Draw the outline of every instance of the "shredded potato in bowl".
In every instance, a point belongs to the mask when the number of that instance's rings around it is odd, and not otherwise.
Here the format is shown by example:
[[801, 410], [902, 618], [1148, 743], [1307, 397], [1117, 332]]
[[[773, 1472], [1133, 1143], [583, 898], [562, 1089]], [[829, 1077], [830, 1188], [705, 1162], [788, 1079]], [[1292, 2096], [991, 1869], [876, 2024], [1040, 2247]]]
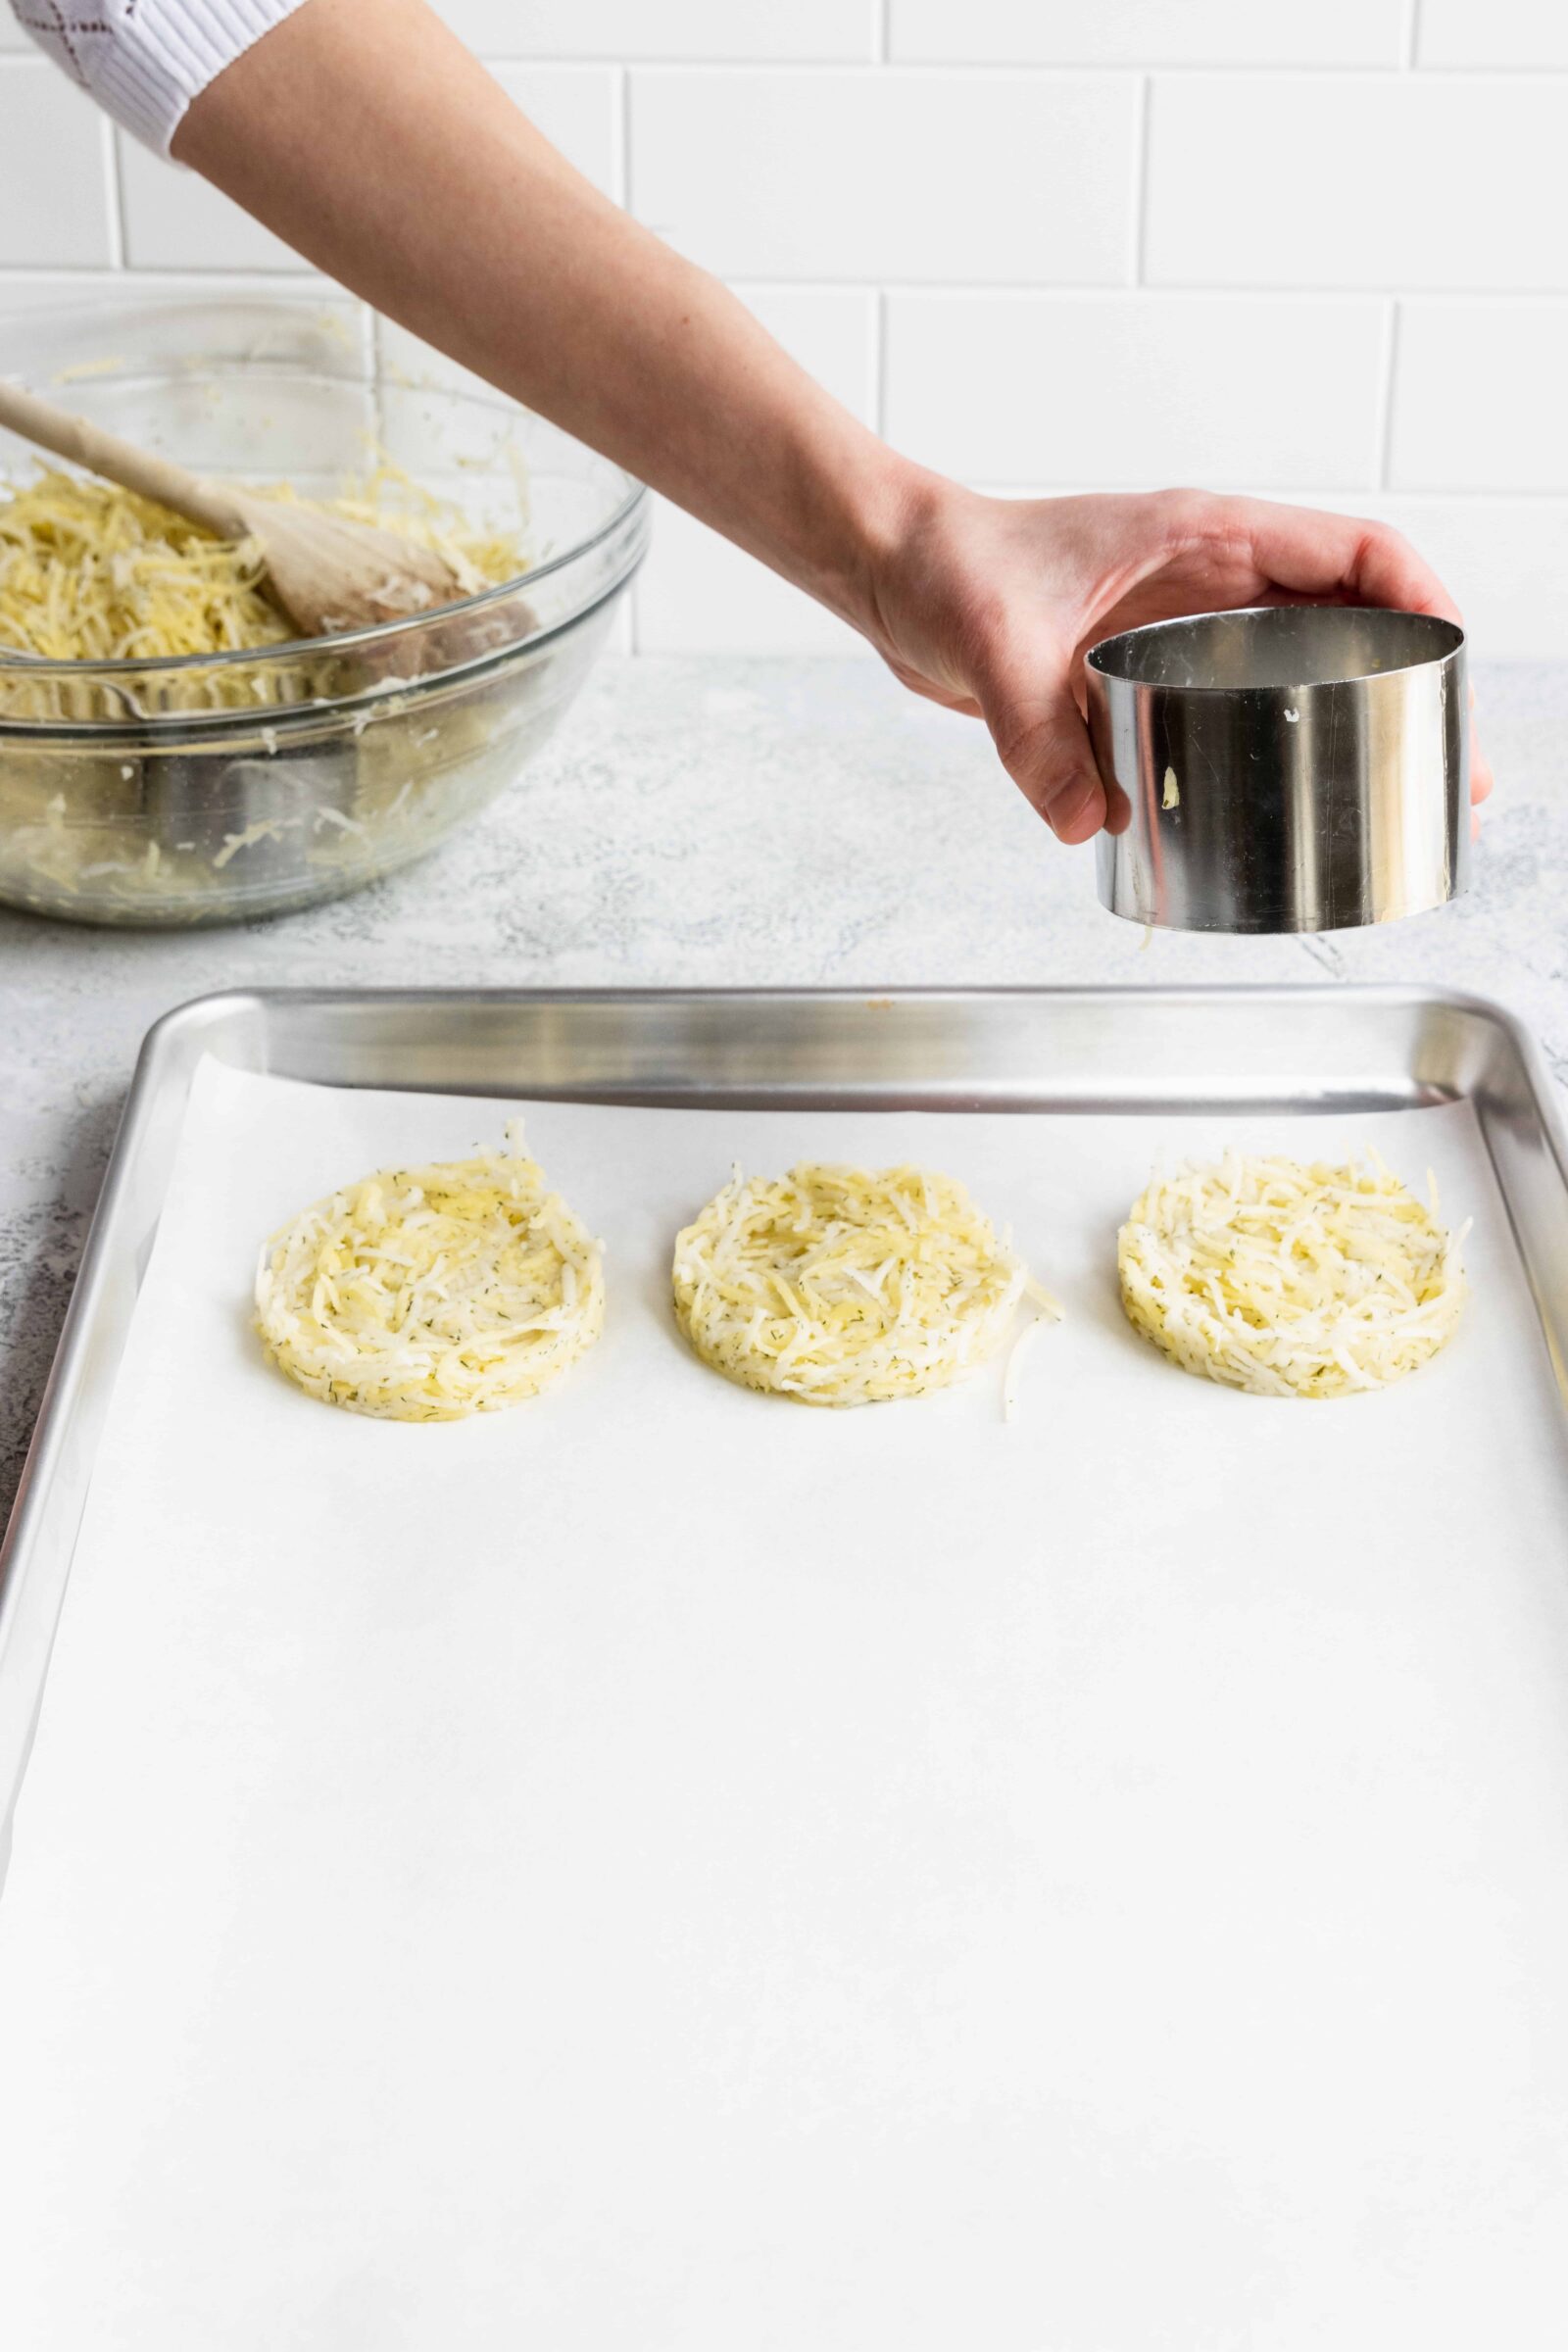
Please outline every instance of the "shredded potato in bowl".
[[[265, 593], [260, 553], [253, 541], [227, 542], [129, 490], [56, 468], [41, 471], [31, 482], [0, 486], [0, 646], [43, 659], [91, 662], [149, 661], [260, 649], [288, 641], [297, 633]], [[398, 468], [382, 464], [365, 484], [346, 484], [341, 494], [321, 503], [334, 514], [389, 530], [444, 557], [466, 594], [520, 576], [527, 561], [514, 536], [478, 525], [415, 484]], [[298, 500], [296, 491], [282, 485], [268, 493], [281, 501]]]
[[[0, 494], [0, 898], [88, 919], [173, 922], [220, 919], [307, 901], [406, 860], [510, 781], [538, 682], [445, 690], [440, 678], [401, 674], [423, 655], [436, 666], [508, 642], [534, 618], [520, 596], [428, 629], [417, 645], [342, 652], [329, 641], [303, 642], [264, 591], [259, 548], [219, 539], [147, 500], [118, 487], [53, 469]], [[508, 586], [528, 569], [520, 539], [495, 525], [480, 524], [387, 463], [326, 504], [344, 518], [375, 524], [441, 553], [467, 593]], [[183, 714], [255, 719], [255, 730], [206, 737], [182, 725]], [[70, 744], [52, 738], [55, 726], [72, 727]], [[100, 747], [89, 730], [109, 721]]]
[[455, 578], [406, 618], [308, 638], [272, 605], [255, 540], [209, 537], [160, 506], [30, 453], [24, 439], [0, 432], [0, 902], [71, 921], [167, 929], [270, 916], [335, 897], [410, 863], [518, 783], [609, 643], [614, 611], [648, 543], [649, 496], [623, 469], [488, 387], [412, 372], [365, 332], [364, 315], [289, 299], [155, 299], [15, 319], [4, 370], [42, 390], [86, 379], [79, 401], [87, 421], [260, 497], [373, 527], [439, 556]]

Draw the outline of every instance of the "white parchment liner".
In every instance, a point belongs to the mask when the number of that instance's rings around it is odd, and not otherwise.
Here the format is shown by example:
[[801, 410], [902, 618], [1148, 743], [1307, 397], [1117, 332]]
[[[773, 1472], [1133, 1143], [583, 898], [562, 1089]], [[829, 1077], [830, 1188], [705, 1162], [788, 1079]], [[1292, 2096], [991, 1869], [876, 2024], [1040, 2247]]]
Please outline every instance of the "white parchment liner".
[[[607, 1336], [554, 1396], [469, 1425], [398, 1428], [304, 1399], [261, 1362], [246, 1305], [258, 1241], [306, 1200], [382, 1163], [463, 1153], [499, 1136], [509, 1103], [321, 1090], [206, 1065], [199, 1077], [90, 1499], [0, 1912], [0, 2339], [26, 2352], [1124, 2352], [1369, 2343], [1557, 2352], [1568, 2278], [1568, 1492], [1558, 1407], [1480, 1136], [1464, 1106], [1335, 1121], [650, 1111], [537, 1105], [529, 1144], [609, 1249]], [[808, 1155], [929, 1162], [964, 1179], [1069, 1311], [1030, 1355], [1019, 1421], [1002, 1424], [1000, 1364], [956, 1392], [902, 1405], [819, 1414], [731, 1389], [687, 1356], [666, 1311], [670, 1239], [736, 1160], [767, 1172]], [[1468, 1318], [1446, 1355], [1387, 1395], [1315, 1405], [1246, 1398], [1179, 1375], [1125, 1327], [1114, 1296], [1113, 1230], [1154, 1158], [1235, 1141], [1318, 1153], [1374, 1143], [1410, 1182], [1437, 1167], [1447, 1213], [1473, 1216]]]

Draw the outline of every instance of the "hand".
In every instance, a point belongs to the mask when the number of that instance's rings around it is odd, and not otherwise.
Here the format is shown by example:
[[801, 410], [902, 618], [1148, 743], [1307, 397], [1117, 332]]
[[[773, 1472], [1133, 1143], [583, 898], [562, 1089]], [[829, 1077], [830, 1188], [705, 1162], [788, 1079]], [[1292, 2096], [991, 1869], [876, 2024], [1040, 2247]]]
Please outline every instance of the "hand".
[[[904, 684], [946, 707], [985, 718], [1004, 767], [1062, 842], [1083, 843], [1107, 824], [1106, 802], [1084, 722], [1083, 655], [1104, 636], [1163, 617], [1265, 604], [1312, 602], [1378, 605], [1460, 618], [1442, 583], [1398, 533], [1381, 524], [1256, 500], [1184, 491], [1013, 502], [982, 497], [922, 474], [901, 504], [871, 562], [859, 625]], [[1473, 747], [1472, 801], [1483, 802], [1493, 787], [1490, 766]], [[1111, 831], [1124, 829], [1131, 813], [1124, 807], [1109, 819]]]
[[[422, 0], [377, 0], [378, 41], [366, 43], [364, 0], [312, 0], [234, 61], [191, 102], [172, 150], [321, 270], [520, 402], [611, 457], [853, 621], [912, 690], [986, 719], [1005, 767], [1063, 841], [1087, 840], [1107, 818], [1082, 714], [1082, 654], [1102, 635], [1154, 618], [1273, 601], [1367, 602], [1458, 616], [1441, 584], [1397, 535], [1376, 524], [1196, 491], [1013, 503], [978, 497], [898, 458], [791, 361], [730, 293], [620, 212], [554, 152]], [[1491, 776], [1476, 758], [1474, 796], [1484, 798]]]

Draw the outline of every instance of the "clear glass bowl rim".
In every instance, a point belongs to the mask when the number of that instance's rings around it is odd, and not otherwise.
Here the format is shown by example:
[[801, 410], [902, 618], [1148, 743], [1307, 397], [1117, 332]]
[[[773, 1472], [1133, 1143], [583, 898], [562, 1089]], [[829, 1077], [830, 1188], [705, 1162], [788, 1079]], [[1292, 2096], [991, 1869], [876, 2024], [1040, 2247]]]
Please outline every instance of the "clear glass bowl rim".
[[[95, 661], [40, 656], [0, 644], [0, 671], [32, 678], [53, 676], [84, 683], [99, 678], [111, 681], [129, 675], [163, 677], [201, 672], [219, 675], [233, 667], [351, 652], [459, 616], [477, 615], [570, 566], [614, 537], [650, 501], [648, 488], [599, 452], [591, 453], [621, 475], [627, 491], [615, 509], [584, 538], [506, 581], [442, 607], [422, 608], [413, 614], [327, 635], [206, 653]], [[508, 659], [553, 638], [596, 608], [605, 592], [601, 585], [574, 612], [560, 615], [512, 641], [503, 651]], [[0, 315], [0, 348], [6, 332], [90, 315], [90, 306], [63, 305], [52, 311], [39, 308]], [[151, 713], [138, 724], [154, 727], [171, 716], [188, 720], [195, 713]], [[86, 732], [107, 731], [117, 722], [74, 722]], [[310, 705], [318, 718], [338, 698]], [[284, 300], [267, 306], [284, 310], [301, 307]], [[574, 437], [552, 425], [568, 442]], [[361, 699], [358, 695], [342, 698], [347, 704]], [[234, 716], [232, 711], [201, 715]], [[440, 683], [439, 671], [427, 682]], [[475, 394], [461, 395], [477, 403]]]

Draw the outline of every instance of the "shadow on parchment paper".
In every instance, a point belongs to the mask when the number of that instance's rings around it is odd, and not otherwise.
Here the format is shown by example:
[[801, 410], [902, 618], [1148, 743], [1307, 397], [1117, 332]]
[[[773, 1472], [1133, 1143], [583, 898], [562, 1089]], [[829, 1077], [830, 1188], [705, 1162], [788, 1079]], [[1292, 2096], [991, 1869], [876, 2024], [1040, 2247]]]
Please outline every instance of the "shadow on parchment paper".
[[52, 1186], [0, 1228], [0, 1525], [8, 1522], [124, 1102], [122, 1091], [85, 1108], [72, 1126], [66, 1161]]

